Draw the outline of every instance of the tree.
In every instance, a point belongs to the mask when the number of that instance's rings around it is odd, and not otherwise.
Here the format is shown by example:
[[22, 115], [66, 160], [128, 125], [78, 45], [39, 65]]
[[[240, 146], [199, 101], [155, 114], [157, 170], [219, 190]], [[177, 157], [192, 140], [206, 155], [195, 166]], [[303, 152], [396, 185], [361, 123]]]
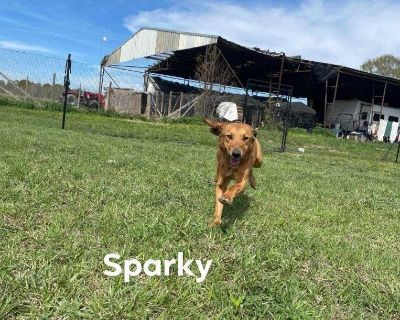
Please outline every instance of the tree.
[[386, 54], [381, 56], [368, 60], [361, 65], [361, 70], [377, 74], [396, 78], [400, 79], [400, 58], [390, 54]]
[[217, 98], [220, 94], [221, 89], [225, 92], [224, 86], [229, 86], [234, 84], [233, 75], [231, 71], [226, 64], [225, 60], [222, 57], [220, 52], [216, 46], [211, 46], [206, 49], [205, 54], [198, 57], [195, 73], [195, 78], [203, 83], [203, 94], [200, 102], [202, 114], [213, 114], [216, 108]]

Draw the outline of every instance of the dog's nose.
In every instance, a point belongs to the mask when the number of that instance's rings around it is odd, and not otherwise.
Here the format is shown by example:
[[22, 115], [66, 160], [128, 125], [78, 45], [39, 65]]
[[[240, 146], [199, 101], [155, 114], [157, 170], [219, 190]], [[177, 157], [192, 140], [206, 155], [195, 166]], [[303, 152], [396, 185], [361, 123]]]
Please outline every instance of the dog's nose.
[[240, 158], [241, 156], [241, 151], [238, 149], [234, 149], [232, 152], [232, 157], [236, 159]]

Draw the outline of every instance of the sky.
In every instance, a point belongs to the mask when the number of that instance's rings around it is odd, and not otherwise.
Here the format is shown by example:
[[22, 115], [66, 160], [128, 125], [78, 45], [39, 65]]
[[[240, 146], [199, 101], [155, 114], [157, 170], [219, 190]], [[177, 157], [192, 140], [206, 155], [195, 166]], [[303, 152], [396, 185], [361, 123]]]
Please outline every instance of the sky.
[[263, 48], [292, 55], [300, 55], [306, 59], [335, 63], [357, 68], [367, 59], [388, 53], [400, 56], [400, 1], [387, 0], [333, 1], [307, 0], [289, 1], [213, 1], [209, 0], [197, 1], [129, 1], [125, 0], [103, 1], [67, 1], [44, 0], [40, 1], [18, 0], [0, 0], [0, 48], [11, 49], [64, 58], [69, 52], [77, 60], [91, 64], [98, 65], [103, 55], [111, 52], [126, 40], [141, 27], [156, 27], [218, 35], [246, 46]]

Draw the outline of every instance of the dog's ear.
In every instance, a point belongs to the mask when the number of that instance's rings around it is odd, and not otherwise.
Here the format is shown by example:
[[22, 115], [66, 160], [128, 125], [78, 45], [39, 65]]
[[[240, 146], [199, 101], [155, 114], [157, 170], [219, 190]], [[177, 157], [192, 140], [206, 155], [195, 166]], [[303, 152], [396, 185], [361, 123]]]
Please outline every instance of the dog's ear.
[[253, 135], [255, 139], [257, 137], [258, 129], [259, 128], [253, 128]]
[[220, 122], [204, 117], [203, 119], [206, 124], [210, 127], [210, 132], [218, 136], [221, 132], [222, 129], [224, 125], [224, 123]]

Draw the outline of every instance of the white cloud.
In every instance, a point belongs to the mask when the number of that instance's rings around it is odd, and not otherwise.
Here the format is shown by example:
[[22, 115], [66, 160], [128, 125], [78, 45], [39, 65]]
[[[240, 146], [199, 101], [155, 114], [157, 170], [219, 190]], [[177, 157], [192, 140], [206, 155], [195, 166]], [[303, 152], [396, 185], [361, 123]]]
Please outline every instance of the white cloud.
[[172, 7], [139, 12], [124, 19], [124, 24], [131, 32], [135, 32], [141, 27], [148, 26], [220, 35], [229, 40], [248, 46], [252, 46], [279, 52], [283, 51], [289, 55], [300, 55], [306, 59], [335, 63], [358, 68], [366, 59], [385, 53], [400, 55], [400, 42], [397, 37], [400, 32], [400, 2], [392, 0], [334, 1], [305, 0], [300, 5], [286, 6], [272, 5], [273, 1], [264, 4], [250, 5], [222, 2], [218, 3], [210, 0], [200, 2], [190, 2], [183, 5], [179, 3]]
[[25, 43], [17, 41], [4, 40], [0, 40], [0, 48], [18, 50], [26, 51], [30, 51], [44, 53], [50, 53], [53, 51], [49, 49], [41, 46], [36, 45], [32, 45]]

